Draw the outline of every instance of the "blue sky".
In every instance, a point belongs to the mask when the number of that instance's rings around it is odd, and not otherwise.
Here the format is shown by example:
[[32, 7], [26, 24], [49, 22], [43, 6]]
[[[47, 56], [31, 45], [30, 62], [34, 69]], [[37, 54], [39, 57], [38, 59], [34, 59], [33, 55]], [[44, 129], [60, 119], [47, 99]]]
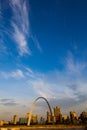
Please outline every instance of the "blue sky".
[[[14, 114], [21, 116], [24, 116], [28, 112], [31, 105], [34, 99], [40, 96], [47, 98], [50, 103], [52, 108], [56, 105], [60, 106], [62, 110], [62, 113], [67, 114], [70, 110], [75, 110], [78, 114], [84, 110], [87, 111], [87, 68], [87, 1], [85, 0], [36, 0], [8, 0], [2, 1], [0, 0], [0, 112], [0, 119], [11, 119]], [[45, 114], [47, 110], [46, 106], [38, 102], [34, 111], [41, 115], [41, 110], [43, 109]]]

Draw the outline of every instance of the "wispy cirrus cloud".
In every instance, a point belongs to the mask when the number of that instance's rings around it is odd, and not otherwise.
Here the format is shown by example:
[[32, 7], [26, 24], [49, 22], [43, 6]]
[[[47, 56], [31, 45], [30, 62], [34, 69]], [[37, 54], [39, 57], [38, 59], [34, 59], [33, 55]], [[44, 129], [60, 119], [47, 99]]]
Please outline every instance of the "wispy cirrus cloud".
[[42, 49], [40, 44], [37, 38], [37, 37], [32, 35], [31, 37], [35, 45], [40, 52], [42, 52]]
[[18, 45], [19, 53], [21, 56], [25, 54], [29, 54], [30, 56], [31, 53], [30, 48], [29, 50], [26, 38], [22, 32], [21, 34], [21, 32], [16, 25], [17, 24], [12, 24], [13, 27], [15, 31], [14, 32], [13, 36], [15, 40]]
[[10, 6], [12, 10], [13, 16], [12, 14], [11, 24], [13, 28], [14, 32], [13, 30], [13, 37], [18, 47], [19, 51], [19, 53], [21, 56], [25, 54], [29, 54], [30, 56], [31, 52], [29, 48], [28, 42], [27, 41], [27, 37], [28, 37], [30, 32], [29, 21], [29, 16], [28, 18], [29, 14], [28, 13], [29, 11], [27, 7], [27, 1], [25, 0], [10, 0]]
[[43, 80], [45, 79], [41, 79], [37, 77], [35, 80], [31, 80], [29, 83], [29, 85], [31, 85], [36, 93], [37, 95], [47, 98], [54, 98], [54, 96], [55, 96], [53, 91], [52, 86], [51, 84], [45, 81]]
[[[9, 56], [10, 54], [9, 52], [12, 50], [8, 47], [9, 43], [7, 42], [11, 40], [12, 44], [14, 42], [16, 46], [18, 53], [20, 56], [27, 55], [31, 55], [32, 53], [30, 46], [31, 42], [29, 41], [33, 41], [35, 47], [41, 52], [42, 52], [42, 49], [38, 39], [36, 36], [33, 36], [30, 26], [30, 20], [29, 13], [30, 9], [29, 11], [30, 8], [29, 1], [25, 0], [8, 0], [10, 1], [2, 2], [2, 4], [0, 0], [0, 42], [3, 46], [7, 47], [7, 51], [6, 49], [5, 52], [8, 51]], [[9, 16], [8, 17], [7, 13], [5, 13], [7, 8], [12, 11], [11, 12]], [[4, 52], [3, 48], [2, 51]]]
[[68, 55], [66, 59], [66, 68], [68, 72], [72, 73], [76, 74], [74, 73], [80, 74], [80, 72], [82, 72], [87, 66], [86, 62], [85, 64], [77, 60], [76, 61], [72, 53], [70, 52], [68, 52]]
[[0, 99], [0, 104], [6, 106], [13, 106], [18, 105], [20, 104], [16, 103], [16, 101], [12, 99]]
[[[86, 90], [85, 92], [87, 85], [87, 81], [85, 80], [87, 80], [85, 76], [84, 75], [85, 70], [86, 72], [87, 64], [85, 63], [83, 63], [75, 59], [72, 53], [69, 53], [67, 57], [65, 58], [68, 60], [65, 60], [64, 70], [63, 71], [59, 71], [59, 70], [49, 72], [45, 74], [43, 73], [33, 72], [32, 70], [32, 79], [31, 77], [29, 81], [28, 79], [28, 84], [33, 87], [33, 88], [38, 95], [43, 96], [49, 98], [57, 98], [58, 100], [71, 99], [77, 101], [81, 100], [80, 95], [84, 96], [85, 95], [87, 94]], [[30, 75], [30, 72], [29, 73]]]
[[10, 78], [19, 79], [24, 78], [24, 75], [22, 71], [18, 69], [17, 70], [10, 72], [1, 72], [1, 76], [6, 79]]
[[[31, 80], [28, 80], [28, 85], [32, 87], [37, 95], [42, 96], [49, 99], [56, 99], [60, 100], [67, 99], [72, 99], [76, 101], [77, 101], [79, 100], [78, 95], [76, 92], [69, 87], [68, 86], [69, 81], [63, 78], [65, 77], [60, 78], [62, 79], [58, 78], [60, 79], [58, 80], [61, 80], [59, 84], [57, 80], [56, 79], [55, 83], [53, 83], [54, 81], [53, 82], [51, 78], [50, 80], [49, 73], [48, 76], [46, 75], [45, 74], [43, 78], [41, 78], [37, 76]], [[62, 83], [62, 80], [64, 80], [64, 83]], [[59, 75], [55, 75], [57, 76], [59, 77]], [[49, 80], [46, 79], [49, 78]]]

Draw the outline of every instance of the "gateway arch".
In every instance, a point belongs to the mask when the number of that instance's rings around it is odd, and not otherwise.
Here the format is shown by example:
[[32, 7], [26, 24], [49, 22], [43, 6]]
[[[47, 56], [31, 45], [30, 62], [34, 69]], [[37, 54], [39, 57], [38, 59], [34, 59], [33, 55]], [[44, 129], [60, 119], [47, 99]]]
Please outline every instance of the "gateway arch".
[[48, 106], [50, 112], [51, 118], [52, 120], [52, 111], [49, 103], [46, 98], [42, 97], [39, 97], [35, 99], [30, 109], [29, 116], [27, 123], [27, 126], [29, 126], [31, 121], [32, 112], [34, 108], [36, 102], [40, 99], [41, 99], [45, 100]]

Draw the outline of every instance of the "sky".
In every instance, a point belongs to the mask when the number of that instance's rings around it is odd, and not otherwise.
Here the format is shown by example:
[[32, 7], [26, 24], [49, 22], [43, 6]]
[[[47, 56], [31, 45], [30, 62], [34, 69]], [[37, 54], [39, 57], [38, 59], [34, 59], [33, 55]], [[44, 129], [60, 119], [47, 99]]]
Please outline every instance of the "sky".
[[[20, 117], [24, 117], [27, 112], [29, 112], [31, 106], [33, 102], [37, 97], [42, 96], [46, 98], [49, 102], [52, 110], [54, 106], [59, 106], [63, 114], [69, 114], [70, 111], [76, 111], [79, 115], [83, 111], [87, 111], [87, 1], [85, 0], [25, 0], [0, 0], [0, 120], [11, 120], [16, 113]], [[37, 115], [41, 115], [45, 113], [48, 109], [47, 104], [42, 100], [38, 100], [35, 106], [34, 111]]]

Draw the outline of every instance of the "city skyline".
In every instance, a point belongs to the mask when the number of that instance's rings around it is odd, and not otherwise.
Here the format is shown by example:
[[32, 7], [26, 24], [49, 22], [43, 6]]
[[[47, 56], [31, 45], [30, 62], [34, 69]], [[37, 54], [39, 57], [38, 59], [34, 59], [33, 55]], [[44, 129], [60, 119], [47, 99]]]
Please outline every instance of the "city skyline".
[[[16, 113], [20, 115], [25, 115], [26, 112], [28, 112], [34, 99], [40, 96], [44, 97], [48, 100], [52, 107], [56, 105], [60, 106], [66, 115], [68, 111], [75, 110], [77, 114], [83, 111], [87, 111], [87, 60], [87, 28], [87, 1], [83, 0], [38, 0], [6, 0], [4, 1], [0, 0], [0, 119], [6, 120], [11, 117]], [[35, 106], [35, 110], [38, 114], [42, 114], [42, 108], [44, 114], [48, 107], [43, 104], [45, 103], [39, 101]]]
[[[51, 105], [48, 102], [46, 98], [42, 97], [38, 97], [35, 101], [37, 101], [37, 100], [42, 98], [43, 99], [45, 100], [47, 104], [49, 104], [48, 107], [49, 108], [46, 113], [46, 116], [42, 116], [38, 118], [38, 117], [37, 113], [32, 113], [31, 115], [31, 111], [30, 109], [29, 113], [25, 113], [27, 114], [21, 117], [20, 116], [15, 114], [14, 116], [13, 114], [13, 119], [7, 121], [1, 120], [0, 121], [0, 126], [1, 126], [8, 125], [6, 126], [12, 125], [10, 126], [14, 125], [16, 126], [20, 125], [24, 125], [28, 126], [33, 125], [48, 125], [50, 124], [51, 126], [57, 124], [68, 125], [66, 126], [75, 125], [75, 126], [78, 125], [76, 126], [82, 125], [86, 125], [87, 121], [87, 112], [83, 111], [78, 115], [75, 111], [70, 111], [68, 115], [64, 114], [62, 114], [61, 108], [58, 106], [54, 106], [53, 109], [52, 107], [50, 112], [50, 110], [49, 106]], [[35, 105], [34, 103], [33, 105]], [[30, 123], [29, 121], [30, 119]], [[33, 111], [33, 108], [32, 109]], [[52, 114], [51, 112], [52, 111]]]

